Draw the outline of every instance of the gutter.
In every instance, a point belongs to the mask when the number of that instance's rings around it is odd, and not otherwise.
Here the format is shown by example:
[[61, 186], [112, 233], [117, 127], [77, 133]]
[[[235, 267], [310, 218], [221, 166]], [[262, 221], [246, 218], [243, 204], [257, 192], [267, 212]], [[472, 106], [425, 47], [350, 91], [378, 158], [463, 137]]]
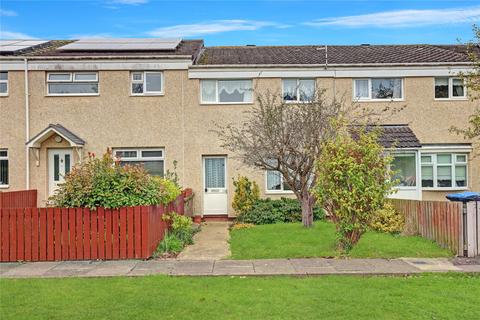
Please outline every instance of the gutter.
[[[183, 60], [183, 59], [192, 61], [192, 55], [178, 55], [174, 56], [170, 55], [152, 55], [142, 56], [144, 55], [134, 56], [131, 55], [127, 56], [97, 56], [93, 55], [91, 56], [28, 56], [23, 59], [36, 60], [86, 60], [103, 60], [101, 59], [110, 60], [118, 60], [151, 59], [162, 59]], [[22, 57], [16, 56], [0, 56], [0, 60], [17, 60]]]
[[[311, 67], [325, 68], [327, 64], [240, 64], [224, 64], [220, 65], [193, 65], [189, 68], [194, 69], [200, 69], [204, 68], [208, 69], [213, 68], [269, 68], [313, 68]], [[424, 66], [428, 67], [435, 66], [462, 66], [471, 67], [474, 63], [462, 62], [436, 62], [432, 63], [398, 63], [394, 64], [382, 63], [360, 64], [328, 64], [328, 67], [393, 67], [402, 66], [406, 67], [413, 66]]]
[[[30, 134], [29, 127], [29, 92], [28, 69], [28, 58], [24, 58], [24, 66], [25, 88], [25, 140], [26, 144], [29, 141]], [[25, 184], [26, 182], [26, 190], [30, 189], [30, 179], [29, 174], [30, 176], [29, 162], [30, 164], [29, 157], [29, 147], [26, 145], [25, 147], [26, 167], [25, 172], [26, 176]]]

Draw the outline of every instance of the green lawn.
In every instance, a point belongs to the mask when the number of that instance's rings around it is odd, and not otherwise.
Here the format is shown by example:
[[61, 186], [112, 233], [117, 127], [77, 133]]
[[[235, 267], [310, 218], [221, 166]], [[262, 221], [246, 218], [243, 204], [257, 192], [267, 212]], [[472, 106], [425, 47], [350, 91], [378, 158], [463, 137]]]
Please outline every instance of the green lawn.
[[[231, 234], [230, 245], [233, 259], [293, 258], [310, 257], [330, 257], [340, 255], [335, 249], [335, 228], [332, 223], [323, 221], [316, 221], [313, 228], [307, 230], [299, 223], [260, 225], [249, 229], [233, 230]], [[368, 232], [361, 239], [357, 245], [350, 253], [350, 257], [367, 258], [425, 257], [448, 257], [453, 255], [450, 251], [439, 247], [436, 243], [416, 236], [412, 237], [394, 236], [382, 233]]]
[[480, 295], [480, 276], [470, 276], [458, 274], [430, 274], [410, 277], [378, 277], [332, 276], [299, 278], [291, 277], [174, 277], [163, 276], [98, 278], [33, 279], [0, 280], [0, 316], [1, 320], [18, 319], [89, 319], [289, 319], [476, 319], [480, 318], [478, 299]]

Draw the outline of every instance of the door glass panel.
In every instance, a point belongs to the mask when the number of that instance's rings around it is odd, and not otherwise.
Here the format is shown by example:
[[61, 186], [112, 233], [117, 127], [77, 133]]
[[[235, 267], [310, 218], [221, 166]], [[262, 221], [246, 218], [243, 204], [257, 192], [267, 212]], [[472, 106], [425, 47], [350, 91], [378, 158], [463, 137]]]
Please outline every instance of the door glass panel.
[[66, 175], [70, 172], [71, 166], [71, 161], [70, 156], [71, 155], [67, 154], [65, 156], [65, 175]]
[[205, 158], [205, 188], [225, 188], [225, 158]]
[[56, 154], [54, 156], [54, 181], [59, 181], [59, 156], [60, 155]]

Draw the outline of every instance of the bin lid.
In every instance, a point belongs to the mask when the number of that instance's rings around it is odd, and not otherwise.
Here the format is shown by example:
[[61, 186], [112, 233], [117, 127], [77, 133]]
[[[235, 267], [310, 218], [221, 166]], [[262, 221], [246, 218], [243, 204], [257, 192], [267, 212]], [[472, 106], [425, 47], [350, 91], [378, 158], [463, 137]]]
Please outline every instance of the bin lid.
[[465, 192], [449, 194], [446, 197], [448, 200], [453, 201], [467, 202], [476, 200], [480, 200], [480, 193], [478, 192], [473, 192], [467, 191]]

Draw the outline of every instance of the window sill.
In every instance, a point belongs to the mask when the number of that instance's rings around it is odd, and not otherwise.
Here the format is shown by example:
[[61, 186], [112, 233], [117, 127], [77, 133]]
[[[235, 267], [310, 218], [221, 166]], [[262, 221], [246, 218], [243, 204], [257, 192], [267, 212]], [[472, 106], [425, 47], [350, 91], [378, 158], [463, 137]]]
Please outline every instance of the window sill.
[[10, 95], [6, 94], [0, 94], [0, 97], [7, 97]]
[[415, 186], [395, 186], [394, 189], [401, 190], [417, 190], [417, 187]]
[[401, 99], [353, 99], [353, 102], [365, 103], [365, 102], [369, 103], [367, 102], [403, 102], [406, 100], [403, 98]]
[[469, 188], [467, 187], [463, 187], [449, 188], [451, 187], [443, 188], [438, 188], [422, 187], [421, 190], [424, 191], [462, 191], [469, 190]]
[[165, 96], [165, 94], [163, 93], [147, 93], [143, 94], [130, 94], [130, 97], [144, 97], [161, 96]]
[[9, 185], [0, 185], [0, 189], [8, 189], [9, 187]]
[[292, 191], [281, 191], [277, 190], [273, 191], [274, 190], [270, 191], [266, 190], [268, 191], [265, 191], [265, 194], [268, 195], [292, 195], [295, 193]]
[[200, 105], [206, 106], [210, 106], [227, 105], [253, 105], [253, 102], [217, 102], [219, 103], [213, 102], [209, 102], [207, 103], [201, 102]]
[[47, 97], [96, 97], [101, 95], [99, 94], [48, 94], [44, 96]]
[[444, 102], [461, 101], [469, 101], [469, 98], [467, 97], [461, 97], [457, 98], [434, 98], [434, 101]]

